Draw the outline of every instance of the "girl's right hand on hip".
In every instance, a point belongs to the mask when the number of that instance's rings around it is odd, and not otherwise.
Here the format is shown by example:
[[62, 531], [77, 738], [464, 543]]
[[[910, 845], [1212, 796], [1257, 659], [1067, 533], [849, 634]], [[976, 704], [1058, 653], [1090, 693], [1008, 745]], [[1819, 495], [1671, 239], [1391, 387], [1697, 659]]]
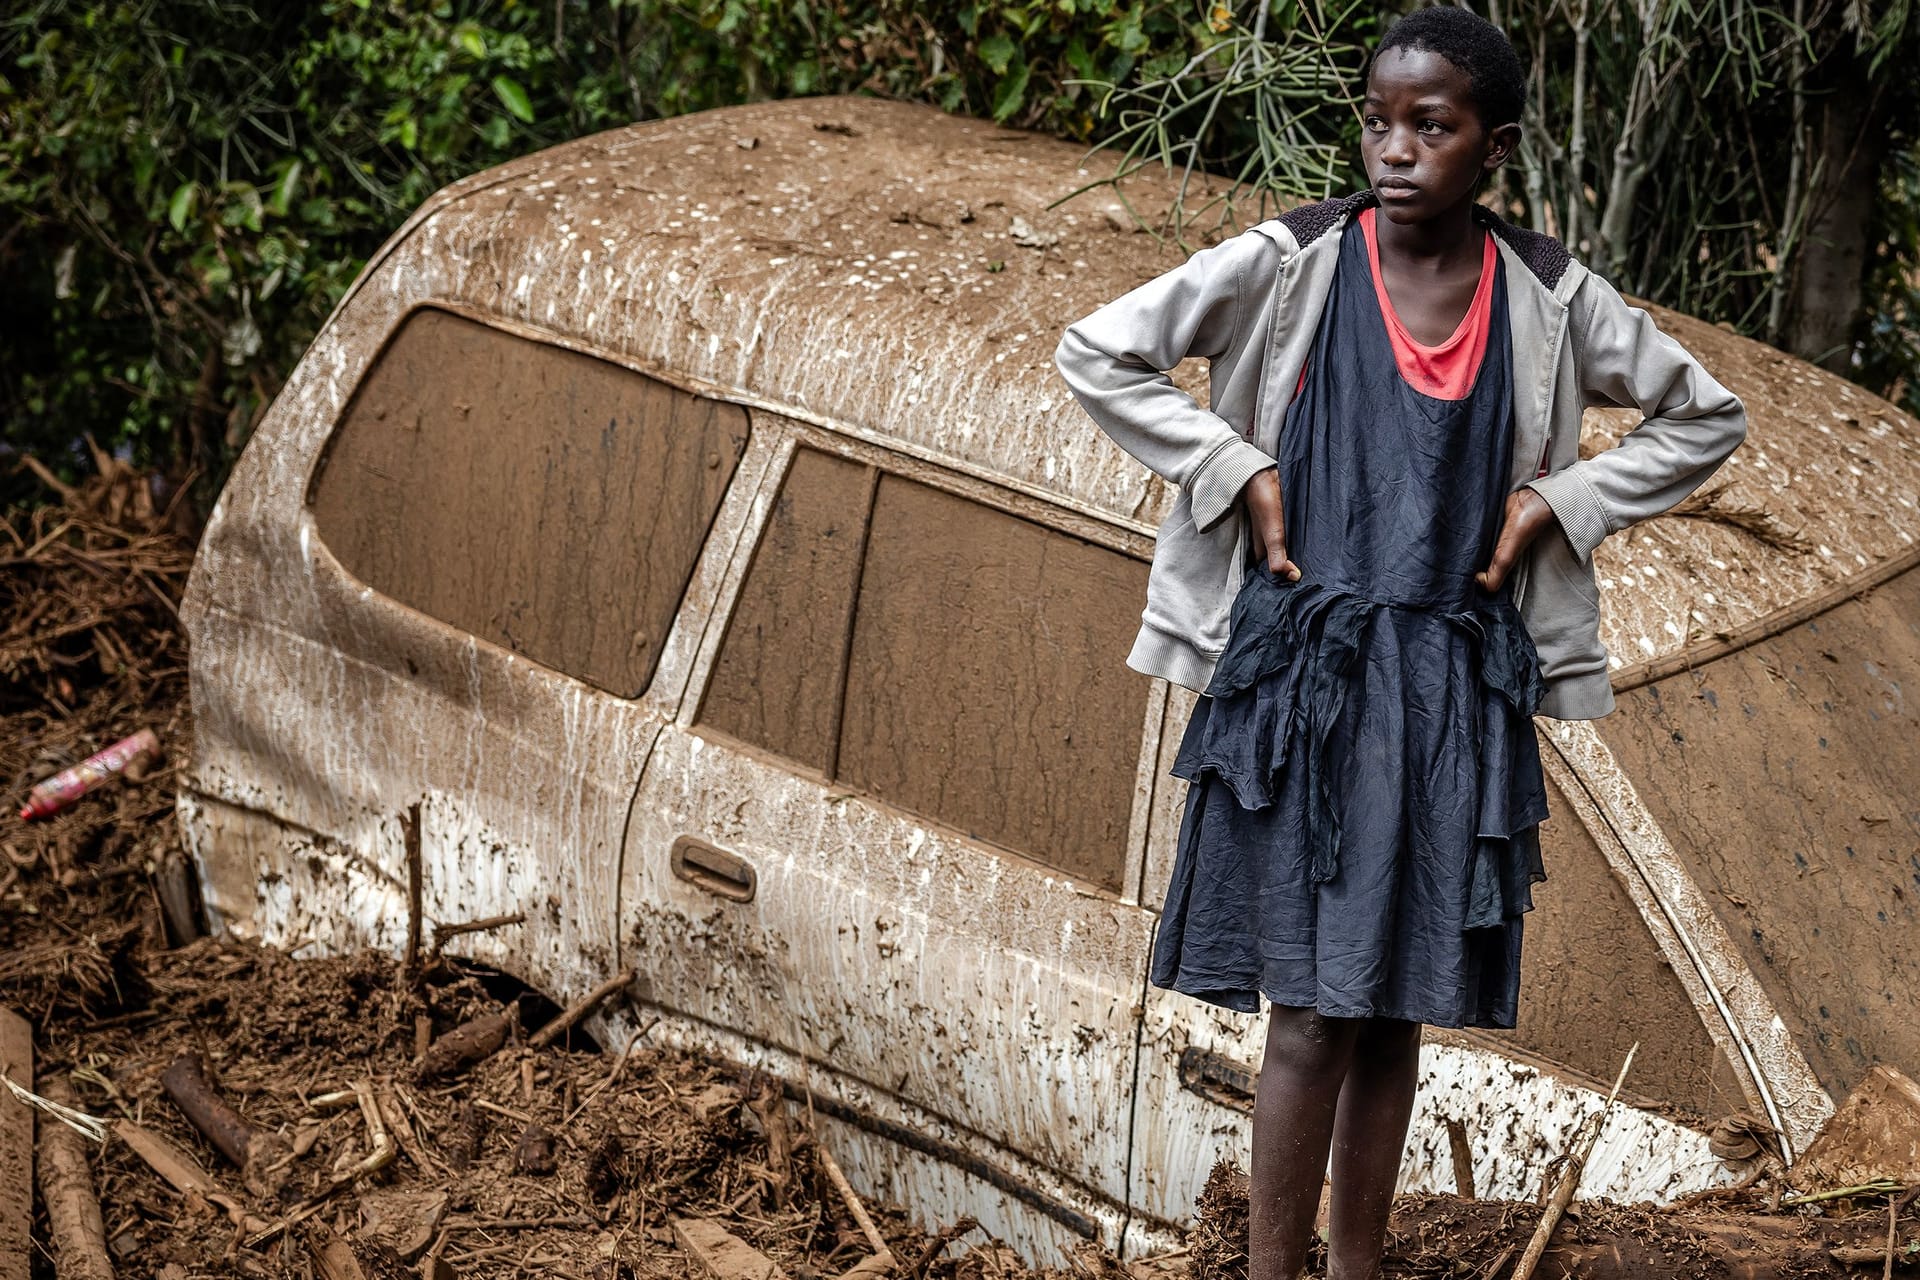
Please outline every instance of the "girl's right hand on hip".
[[1302, 571], [1287, 555], [1283, 503], [1277, 467], [1269, 467], [1255, 474], [1242, 491], [1255, 556], [1264, 558], [1272, 574], [1290, 581], [1299, 581]]

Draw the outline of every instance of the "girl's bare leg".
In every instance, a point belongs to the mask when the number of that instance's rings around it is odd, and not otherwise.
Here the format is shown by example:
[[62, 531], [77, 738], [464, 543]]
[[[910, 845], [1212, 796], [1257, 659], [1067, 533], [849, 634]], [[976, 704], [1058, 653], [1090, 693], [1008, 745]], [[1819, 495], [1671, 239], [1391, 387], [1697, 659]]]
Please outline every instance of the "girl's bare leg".
[[1382, 1018], [1360, 1019], [1351, 1060], [1338, 1100], [1331, 1154], [1331, 1187], [1328, 1280], [1372, 1280], [1379, 1266], [1415, 1092], [1421, 1031], [1420, 1023]]
[[1256, 1090], [1250, 1184], [1249, 1280], [1295, 1280], [1304, 1269], [1334, 1129], [1336, 1110], [1351, 1060], [1361, 1019], [1325, 1018], [1314, 1009], [1274, 1005], [1270, 1011], [1266, 1048]]

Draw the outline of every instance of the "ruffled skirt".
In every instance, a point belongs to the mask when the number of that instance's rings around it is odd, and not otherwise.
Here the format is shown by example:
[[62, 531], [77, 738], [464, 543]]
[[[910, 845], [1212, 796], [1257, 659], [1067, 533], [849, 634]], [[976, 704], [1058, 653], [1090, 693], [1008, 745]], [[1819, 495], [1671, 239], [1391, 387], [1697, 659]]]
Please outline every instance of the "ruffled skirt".
[[1172, 878], [1154, 949], [1153, 982], [1231, 1009], [1256, 1013], [1259, 997], [1342, 1017], [1383, 1016], [1446, 1026], [1512, 1027], [1516, 1016], [1522, 918], [1532, 906], [1531, 885], [1545, 878], [1536, 828], [1548, 813], [1532, 717], [1544, 691], [1531, 638], [1506, 594], [1474, 591], [1472, 605], [1457, 612], [1383, 603], [1320, 582], [1283, 582], [1260, 565], [1234, 600], [1228, 645], [1182, 739], [1172, 773], [1190, 782]]

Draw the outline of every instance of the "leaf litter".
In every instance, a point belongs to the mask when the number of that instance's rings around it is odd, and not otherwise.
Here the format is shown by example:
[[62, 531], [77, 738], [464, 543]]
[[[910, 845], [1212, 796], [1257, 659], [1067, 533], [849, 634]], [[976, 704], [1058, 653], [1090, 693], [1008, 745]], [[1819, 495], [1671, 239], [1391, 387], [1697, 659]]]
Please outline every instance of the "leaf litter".
[[[507, 976], [434, 948], [413, 973], [384, 953], [305, 959], [233, 938], [202, 938], [177, 901], [186, 865], [173, 812], [174, 775], [190, 749], [185, 644], [176, 619], [192, 551], [177, 501], [96, 449], [97, 475], [76, 489], [43, 474], [60, 502], [0, 519], [0, 769], [13, 808], [33, 783], [144, 725], [158, 733], [165, 756], [38, 823], [7, 821], [0, 836], [0, 1000], [34, 1024], [38, 1081], [113, 1128], [104, 1146], [87, 1145], [106, 1249], [120, 1275], [186, 1280], [202, 1277], [706, 1277], [710, 1280], [895, 1276], [910, 1280], [1152, 1280], [1178, 1272], [1207, 1280], [1245, 1277], [1246, 1178], [1223, 1164], [1206, 1184], [1186, 1249], [1124, 1265], [1088, 1244], [1061, 1271], [1036, 1271], [966, 1218], [927, 1234], [900, 1207], [860, 1201], [812, 1137], [804, 1095], [766, 1076], [650, 1042], [647, 1025], [622, 1046], [595, 1046], [578, 1030], [535, 1043], [560, 1010]], [[1546, 1258], [1552, 1274], [1839, 1275], [1891, 1253], [1904, 1270], [1920, 1246], [1898, 1232], [1905, 1196], [1882, 1188], [1781, 1214], [1759, 1179], [1676, 1210], [1585, 1201], [1573, 1205]], [[1384, 1275], [1505, 1276], [1539, 1216], [1539, 1205], [1424, 1195], [1398, 1199]], [[35, 1205], [35, 1242], [49, 1240], [47, 1206]], [[32, 1275], [55, 1275], [49, 1251], [35, 1250]]]

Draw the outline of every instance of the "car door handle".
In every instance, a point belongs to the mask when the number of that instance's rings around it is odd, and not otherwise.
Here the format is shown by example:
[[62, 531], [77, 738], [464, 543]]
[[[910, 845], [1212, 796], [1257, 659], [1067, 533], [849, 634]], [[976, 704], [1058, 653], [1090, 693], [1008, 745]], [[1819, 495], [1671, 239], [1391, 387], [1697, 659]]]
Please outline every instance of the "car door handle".
[[1191, 1047], [1182, 1050], [1179, 1060], [1179, 1074], [1184, 1088], [1220, 1105], [1243, 1112], [1251, 1112], [1257, 1083], [1257, 1073], [1219, 1054]]
[[732, 900], [744, 902], [754, 899], [757, 887], [757, 874], [752, 864], [743, 858], [691, 835], [684, 835], [676, 839], [670, 850], [670, 866], [675, 876], [709, 893]]

